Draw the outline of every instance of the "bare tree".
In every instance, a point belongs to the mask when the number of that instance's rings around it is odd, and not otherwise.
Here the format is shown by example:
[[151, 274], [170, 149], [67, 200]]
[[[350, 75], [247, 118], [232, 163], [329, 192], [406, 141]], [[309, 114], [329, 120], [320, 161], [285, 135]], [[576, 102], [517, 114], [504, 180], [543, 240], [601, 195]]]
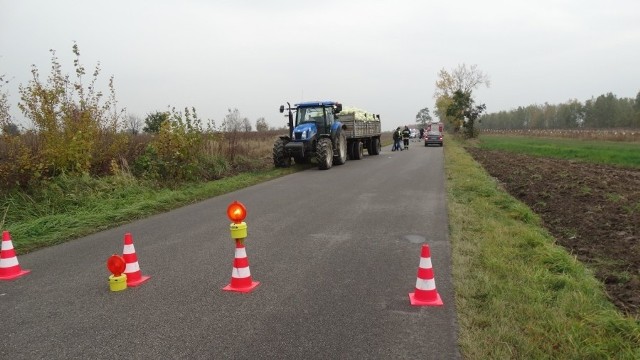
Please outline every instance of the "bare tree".
[[252, 126], [249, 119], [245, 117], [242, 121], [242, 127], [245, 132], [251, 132], [252, 130]]
[[228, 114], [224, 118], [222, 125], [222, 130], [226, 132], [233, 132], [242, 131], [244, 124], [244, 120], [241, 116], [240, 111], [236, 108], [232, 110], [228, 108]]
[[256, 120], [256, 131], [260, 132], [264, 132], [269, 130], [269, 127], [264, 117], [261, 117]]
[[436, 90], [433, 97], [437, 99], [442, 96], [448, 97], [452, 97], [455, 91], [459, 90], [464, 93], [469, 94], [480, 85], [490, 86], [490, 81], [488, 75], [481, 71], [475, 64], [468, 67], [467, 65], [463, 63], [456, 68], [449, 72], [443, 68], [440, 71], [438, 75], [439, 79], [435, 82]]
[[454, 129], [459, 129], [462, 125], [459, 118], [453, 116], [449, 107], [454, 105], [454, 99], [456, 92], [460, 92], [459, 97], [463, 94], [467, 97], [472, 104], [474, 101], [472, 94], [473, 90], [481, 85], [490, 86], [490, 81], [488, 75], [478, 69], [477, 65], [468, 66], [463, 63], [450, 72], [442, 68], [438, 75], [438, 79], [435, 84], [436, 88], [434, 95], [436, 102], [436, 107], [434, 113], [442, 120], [454, 124]]
[[144, 122], [139, 116], [131, 114], [128, 114], [125, 120], [125, 130], [129, 133], [135, 135], [139, 134], [142, 129]]
[[8, 93], [3, 90], [3, 85], [9, 82], [4, 79], [4, 75], [0, 75], [0, 129], [7, 133], [9, 132], [10, 128], [12, 129], [11, 125], [16, 126], [12, 121], [10, 113], [10, 107], [8, 99]]

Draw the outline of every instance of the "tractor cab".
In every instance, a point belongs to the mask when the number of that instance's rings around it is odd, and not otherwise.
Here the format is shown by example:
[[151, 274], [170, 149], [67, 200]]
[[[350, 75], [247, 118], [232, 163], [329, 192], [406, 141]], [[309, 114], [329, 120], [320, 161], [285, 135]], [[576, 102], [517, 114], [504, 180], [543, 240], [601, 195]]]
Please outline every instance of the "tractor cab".
[[296, 112], [295, 125], [292, 140], [304, 140], [311, 139], [315, 134], [324, 135], [330, 135], [335, 121], [335, 114], [339, 113], [340, 104], [329, 102], [314, 102], [306, 103], [296, 104]]
[[[342, 104], [331, 101], [322, 101], [320, 102], [307, 102], [295, 104], [293, 108], [288, 105], [290, 136], [292, 140], [305, 140], [310, 138], [310, 135], [304, 139], [296, 138], [295, 133], [303, 134], [310, 131], [314, 133], [325, 134], [329, 135], [333, 126], [336, 121], [335, 115], [339, 113], [342, 109]], [[281, 113], [285, 112], [285, 107], [283, 104], [280, 108]], [[293, 116], [293, 112], [295, 112], [295, 122]]]

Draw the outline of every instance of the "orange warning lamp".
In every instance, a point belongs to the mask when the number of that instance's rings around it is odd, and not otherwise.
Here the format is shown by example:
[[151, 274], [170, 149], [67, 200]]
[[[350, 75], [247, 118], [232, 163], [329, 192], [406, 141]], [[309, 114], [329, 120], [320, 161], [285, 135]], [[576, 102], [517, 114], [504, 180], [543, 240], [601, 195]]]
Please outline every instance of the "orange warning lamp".
[[235, 201], [229, 205], [227, 209], [227, 215], [230, 220], [236, 224], [240, 224], [246, 217], [247, 211], [244, 205], [237, 201]]
[[109, 275], [109, 283], [111, 291], [121, 291], [127, 288], [127, 275], [122, 273], [126, 270], [126, 264], [124, 258], [116, 254], [115, 254], [108, 258], [107, 263], [107, 267], [113, 275]]
[[228, 218], [233, 222], [230, 224], [231, 238], [241, 241], [247, 237], [247, 224], [243, 221], [246, 217], [247, 211], [244, 205], [237, 201], [235, 201], [229, 205], [227, 209], [227, 214]]
[[124, 272], [126, 268], [126, 264], [124, 258], [118, 255], [114, 254], [107, 260], [107, 267], [112, 274], [116, 277], [118, 277]]

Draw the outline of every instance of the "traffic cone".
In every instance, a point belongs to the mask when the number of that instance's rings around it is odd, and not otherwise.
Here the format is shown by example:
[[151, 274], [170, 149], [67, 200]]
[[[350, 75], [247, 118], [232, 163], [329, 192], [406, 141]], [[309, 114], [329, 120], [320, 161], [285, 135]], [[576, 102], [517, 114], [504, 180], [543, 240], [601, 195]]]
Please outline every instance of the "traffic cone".
[[250, 292], [259, 285], [259, 282], [253, 282], [250, 272], [249, 263], [247, 256], [245, 247], [241, 239], [236, 239], [235, 257], [230, 284], [223, 288], [223, 290], [247, 293]]
[[137, 257], [133, 243], [132, 237], [130, 233], [126, 233], [124, 237], [124, 241], [123, 258], [125, 259], [126, 267], [124, 273], [127, 277], [127, 286], [134, 287], [140, 285], [146, 281], [151, 277], [149, 276], [143, 276], [140, 269], [138, 262]]
[[443, 305], [441, 298], [436, 289], [430, 254], [430, 250], [428, 244], [423, 244], [421, 252], [421, 257], [417, 274], [417, 278], [415, 292], [409, 294], [411, 305], [418, 306], [439, 306]]
[[0, 253], [0, 280], [12, 280], [24, 275], [28, 274], [31, 270], [22, 270], [19, 264], [12, 242], [9, 231], [3, 231], [2, 241]]

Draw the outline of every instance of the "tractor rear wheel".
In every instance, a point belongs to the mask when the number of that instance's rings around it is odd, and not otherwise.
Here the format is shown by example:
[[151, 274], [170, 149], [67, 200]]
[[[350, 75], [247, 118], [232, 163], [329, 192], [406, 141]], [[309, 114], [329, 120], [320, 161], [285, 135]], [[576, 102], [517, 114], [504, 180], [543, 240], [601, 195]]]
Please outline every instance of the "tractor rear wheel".
[[318, 164], [319, 169], [324, 170], [330, 169], [333, 164], [333, 154], [332, 143], [330, 139], [326, 138], [321, 138], [317, 143], [316, 156]]
[[333, 162], [337, 165], [343, 165], [347, 160], [347, 144], [346, 137], [343, 132], [339, 132], [341, 133], [337, 136], [337, 146], [338, 156], [334, 156]]

